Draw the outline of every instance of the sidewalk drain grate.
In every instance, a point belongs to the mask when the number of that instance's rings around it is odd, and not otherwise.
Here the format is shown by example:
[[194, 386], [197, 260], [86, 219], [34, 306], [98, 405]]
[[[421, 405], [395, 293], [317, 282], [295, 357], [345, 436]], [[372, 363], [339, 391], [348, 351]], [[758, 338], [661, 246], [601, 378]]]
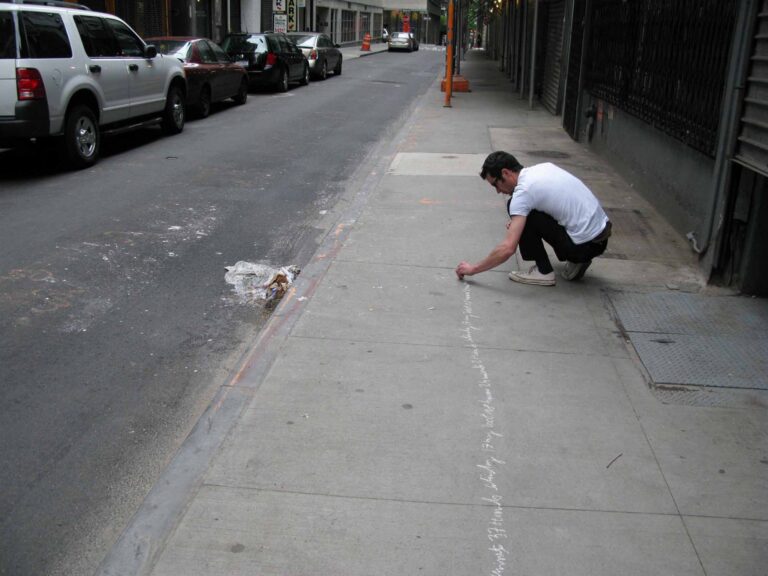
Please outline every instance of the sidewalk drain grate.
[[644, 294], [618, 292], [609, 296], [621, 324], [656, 387], [666, 388], [667, 392], [680, 391], [674, 386], [689, 386], [768, 391], [768, 302], [744, 297], [714, 297], [691, 294], [663, 292]]

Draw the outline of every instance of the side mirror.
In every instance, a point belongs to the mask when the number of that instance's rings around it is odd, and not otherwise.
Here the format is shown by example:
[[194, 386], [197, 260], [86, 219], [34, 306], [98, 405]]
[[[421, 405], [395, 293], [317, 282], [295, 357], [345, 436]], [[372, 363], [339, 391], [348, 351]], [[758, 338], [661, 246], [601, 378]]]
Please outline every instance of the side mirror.
[[156, 57], [157, 55], [157, 50], [155, 46], [153, 45], [147, 45], [145, 48], [144, 53], [144, 57], [148, 59], [152, 59]]

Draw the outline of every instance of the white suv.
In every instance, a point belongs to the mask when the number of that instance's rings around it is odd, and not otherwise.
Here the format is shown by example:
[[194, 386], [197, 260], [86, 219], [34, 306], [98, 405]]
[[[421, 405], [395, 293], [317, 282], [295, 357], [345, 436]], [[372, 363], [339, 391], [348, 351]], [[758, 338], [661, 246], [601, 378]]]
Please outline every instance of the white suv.
[[182, 63], [176, 58], [157, 54], [155, 47], [147, 44], [124, 22], [113, 15], [91, 11], [84, 7], [64, 2], [36, 0], [15, 0], [14, 4], [0, 3], [0, 147], [11, 147], [31, 139], [59, 137], [70, 164], [80, 168], [92, 165], [98, 159], [101, 133], [120, 130], [159, 121], [166, 133], [180, 133], [184, 127], [186, 82]]

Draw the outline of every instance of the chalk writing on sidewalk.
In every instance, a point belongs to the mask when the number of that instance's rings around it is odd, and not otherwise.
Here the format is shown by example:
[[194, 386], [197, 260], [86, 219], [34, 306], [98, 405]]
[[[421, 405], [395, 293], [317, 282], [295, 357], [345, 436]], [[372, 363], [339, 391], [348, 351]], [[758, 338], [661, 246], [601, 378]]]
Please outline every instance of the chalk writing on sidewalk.
[[470, 347], [472, 367], [479, 372], [478, 386], [482, 394], [478, 401], [481, 407], [480, 422], [482, 433], [480, 441], [481, 462], [476, 465], [479, 471], [479, 478], [483, 485], [485, 492], [481, 499], [484, 504], [492, 506], [492, 512], [486, 528], [486, 534], [490, 544], [488, 550], [492, 555], [492, 563], [491, 576], [501, 576], [504, 572], [508, 561], [509, 551], [502, 545], [507, 536], [504, 519], [503, 497], [499, 489], [496, 478], [505, 462], [492, 454], [497, 453], [495, 441], [502, 439], [504, 435], [498, 431], [492, 382], [480, 356], [480, 351], [471, 334], [478, 329], [472, 325], [472, 319], [477, 317], [472, 314], [471, 288], [468, 283], [464, 288], [464, 304], [463, 337]]

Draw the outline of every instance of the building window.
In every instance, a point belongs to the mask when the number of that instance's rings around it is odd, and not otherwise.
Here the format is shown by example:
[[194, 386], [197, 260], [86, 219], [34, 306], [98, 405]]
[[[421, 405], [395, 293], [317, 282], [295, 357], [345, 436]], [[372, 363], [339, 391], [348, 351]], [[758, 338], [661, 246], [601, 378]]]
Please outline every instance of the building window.
[[371, 29], [370, 25], [371, 23], [370, 12], [360, 12], [360, 20], [361, 24], [360, 29], [361, 34], [363, 35], [367, 33], [371, 33]]
[[357, 40], [355, 26], [355, 11], [342, 10], [342, 23], [341, 38], [342, 42], [349, 42]]

